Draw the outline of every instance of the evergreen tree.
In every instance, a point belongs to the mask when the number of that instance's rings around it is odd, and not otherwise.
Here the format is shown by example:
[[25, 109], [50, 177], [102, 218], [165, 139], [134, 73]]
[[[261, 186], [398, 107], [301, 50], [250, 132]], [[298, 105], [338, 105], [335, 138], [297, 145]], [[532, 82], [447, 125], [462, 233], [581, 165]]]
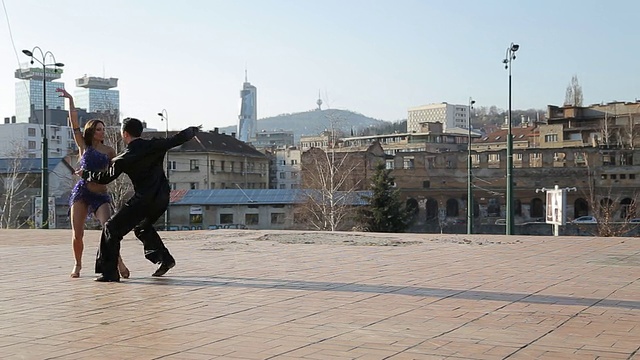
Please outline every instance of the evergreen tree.
[[400, 194], [398, 189], [394, 188], [394, 179], [391, 174], [391, 170], [386, 169], [384, 163], [381, 163], [376, 166], [376, 170], [372, 178], [371, 191], [373, 192], [371, 196], [365, 198], [369, 201], [369, 205], [363, 212], [362, 216], [364, 225], [368, 231], [375, 232], [404, 232], [407, 228], [409, 224], [411, 216], [400, 199]]

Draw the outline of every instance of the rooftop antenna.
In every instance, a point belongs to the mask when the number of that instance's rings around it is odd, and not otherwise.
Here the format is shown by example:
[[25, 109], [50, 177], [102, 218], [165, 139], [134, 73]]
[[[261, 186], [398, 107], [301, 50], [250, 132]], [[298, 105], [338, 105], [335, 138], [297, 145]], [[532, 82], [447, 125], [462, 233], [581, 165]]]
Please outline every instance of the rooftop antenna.
[[321, 110], [321, 106], [323, 103], [323, 102], [321, 98], [321, 94], [319, 89], [318, 94], [318, 98], [316, 102], [317, 106], [318, 104], [318, 109], [316, 110]]

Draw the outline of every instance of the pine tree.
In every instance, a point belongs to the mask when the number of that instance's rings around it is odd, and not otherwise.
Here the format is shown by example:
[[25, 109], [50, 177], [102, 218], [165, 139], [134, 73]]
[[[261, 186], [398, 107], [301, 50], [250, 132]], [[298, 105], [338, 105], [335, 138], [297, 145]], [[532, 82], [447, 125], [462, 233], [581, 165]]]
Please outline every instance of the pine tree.
[[372, 195], [366, 198], [369, 202], [369, 206], [363, 211], [362, 218], [367, 231], [376, 232], [404, 232], [409, 225], [410, 215], [400, 199], [400, 194], [398, 189], [394, 188], [394, 179], [391, 174], [391, 170], [386, 169], [384, 163], [381, 163], [376, 166], [376, 170], [372, 178], [372, 183], [371, 187]]

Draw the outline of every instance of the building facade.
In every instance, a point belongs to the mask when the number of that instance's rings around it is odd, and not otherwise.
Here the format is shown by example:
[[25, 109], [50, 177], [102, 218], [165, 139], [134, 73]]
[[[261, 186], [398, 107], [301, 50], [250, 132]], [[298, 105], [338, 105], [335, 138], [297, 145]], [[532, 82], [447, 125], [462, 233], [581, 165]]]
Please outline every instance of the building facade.
[[60, 68], [54, 69], [47, 68], [45, 74], [41, 68], [28, 68], [24, 69], [17, 69], [14, 77], [20, 80], [15, 85], [15, 101], [16, 123], [28, 123], [34, 111], [42, 111], [44, 103], [43, 92], [43, 76], [45, 79], [44, 83], [46, 86], [46, 105], [48, 109], [57, 109], [64, 110], [64, 98], [58, 96], [58, 94], [54, 91], [58, 88], [64, 88], [64, 83], [53, 81], [60, 78], [63, 71]]
[[269, 189], [296, 189], [300, 188], [301, 180], [301, 157], [302, 151], [296, 147], [288, 147], [284, 148], [276, 148], [268, 151], [268, 155], [270, 159], [270, 176]]
[[[514, 159], [514, 203], [516, 224], [539, 220], [544, 216], [545, 196], [539, 190], [557, 185], [561, 188], [573, 188], [577, 191], [568, 192], [567, 215], [569, 219], [587, 215], [600, 216], [603, 202], [616, 205], [615, 211], [610, 215], [618, 221], [638, 215], [624, 209], [640, 200], [636, 190], [640, 183], [640, 150], [615, 150], [603, 152], [598, 148], [582, 148], [556, 149], [514, 149], [514, 156], [523, 159], [517, 166]], [[396, 183], [407, 203], [412, 203], [420, 209], [418, 220], [423, 222], [436, 221], [463, 221], [466, 216], [467, 172], [467, 152], [441, 154], [423, 153], [399, 153], [395, 155], [393, 173]], [[479, 162], [473, 165], [473, 189], [476, 208], [474, 214], [478, 224], [490, 224], [505, 216], [506, 162], [506, 150], [492, 150], [478, 153]], [[621, 161], [627, 165], [621, 166]]]
[[[423, 123], [420, 132], [412, 133], [400, 133], [354, 137], [350, 137], [342, 139], [341, 146], [345, 148], [364, 149], [376, 142], [380, 143], [384, 149], [385, 154], [390, 155], [394, 155], [398, 152], [403, 152], [426, 151], [435, 153], [440, 152], [458, 151], [467, 149], [469, 136], [468, 133], [444, 133], [442, 123], [437, 122], [435, 123]], [[471, 138], [479, 138], [478, 134], [472, 132]]]
[[[35, 199], [41, 195], [41, 171], [42, 165], [40, 159], [26, 158], [13, 158], [0, 158], [0, 217], [1, 227], [18, 228], [26, 228], [33, 227], [36, 222], [35, 216], [36, 212], [35, 205]], [[74, 169], [68, 158], [50, 157], [48, 162], [49, 176], [49, 197], [55, 198], [55, 206], [49, 209], [52, 222], [51, 228], [69, 228], [68, 214], [69, 208], [68, 204], [69, 194], [77, 178], [74, 174]]]
[[387, 156], [379, 143], [375, 142], [365, 149], [337, 148], [324, 150], [320, 148], [312, 148], [303, 152], [301, 156], [302, 170], [302, 188], [307, 189], [329, 191], [354, 191], [369, 190], [371, 177], [375, 172], [377, 164], [386, 160]]
[[85, 75], [84, 77], [75, 80], [76, 85], [79, 89], [75, 89], [74, 103], [77, 108], [85, 109], [88, 113], [107, 112], [119, 112], [120, 108], [120, 97], [119, 91], [114, 89], [117, 86], [118, 78], [113, 78], [90, 77]]
[[[235, 189], [268, 189], [269, 177], [269, 159], [254, 148], [230, 135], [220, 134], [217, 128], [209, 132], [199, 132], [195, 138], [180, 146], [169, 151], [169, 176], [172, 190]], [[143, 137], [165, 137], [165, 132], [144, 131]], [[170, 132], [170, 136], [176, 132]]]
[[[0, 158], [8, 157], [42, 158], [42, 125], [35, 123], [10, 123], [10, 124], [0, 124]], [[48, 157], [58, 158], [66, 156], [70, 152], [77, 151], [77, 147], [74, 140], [71, 128], [67, 126], [47, 125], [48, 146], [49, 148]]]
[[286, 131], [282, 130], [278, 131], [267, 131], [263, 130], [263, 131], [256, 133], [256, 140], [251, 144], [257, 148], [287, 147], [294, 146], [295, 142], [294, 137], [294, 133], [291, 131]]
[[[172, 228], [182, 230], [213, 229], [228, 225], [242, 225], [249, 229], [300, 229], [311, 228], [300, 215], [300, 210], [304, 207], [308, 197], [308, 192], [302, 189], [287, 190], [275, 189], [265, 189], [261, 190], [253, 189], [218, 189], [214, 190], [181, 190], [173, 191], [170, 206], [172, 217]], [[349, 212], [353, 214], [357, 213], [357, 207], [367, 205], [364, 196], [370, 196], [370, 192], [356, 192], [343, 198]], [[345, 196], [341, 193], [336, 196]]]
[[446, 133], [449, 129], [458, 128], [468, 128], [469, 114], [469, 107], [466, 105], [449, 104], [443, 101], [443, 103], [431, 104], [408, 109], [407, 128], [407, 132], [420, 132], [423, 123], [433, 123], [438, 122], [443, 124], [443, 129]]
[[300, 147], [303, 152], [307, 151], [313, 148], [327, 149], [341, 146], [343, 135], [341, 131], [335, 131], [325, 130], [318, 135], [304, 136], [300, 136]]

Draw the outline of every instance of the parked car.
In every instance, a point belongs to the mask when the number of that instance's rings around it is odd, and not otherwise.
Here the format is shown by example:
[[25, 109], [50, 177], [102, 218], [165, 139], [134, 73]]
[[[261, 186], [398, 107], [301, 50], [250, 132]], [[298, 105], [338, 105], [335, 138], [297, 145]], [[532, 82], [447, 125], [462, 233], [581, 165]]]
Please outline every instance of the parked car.
[[215, 230], [222, 229], [222, 226], [220, 225], [209, 225], [208, 228], [208, 230]]
[[506, 225], [506, 219], [497, 219], [495, 222], [496, 225]]
[[597, 219], [593, 216], [582, 216], [575, 219], [570, 223], [574, 224], [597, 224]]
[[634, 224], [640, 224], [640, 218], [634, 218], [630, 220], [629, 219], [629, 223]]

